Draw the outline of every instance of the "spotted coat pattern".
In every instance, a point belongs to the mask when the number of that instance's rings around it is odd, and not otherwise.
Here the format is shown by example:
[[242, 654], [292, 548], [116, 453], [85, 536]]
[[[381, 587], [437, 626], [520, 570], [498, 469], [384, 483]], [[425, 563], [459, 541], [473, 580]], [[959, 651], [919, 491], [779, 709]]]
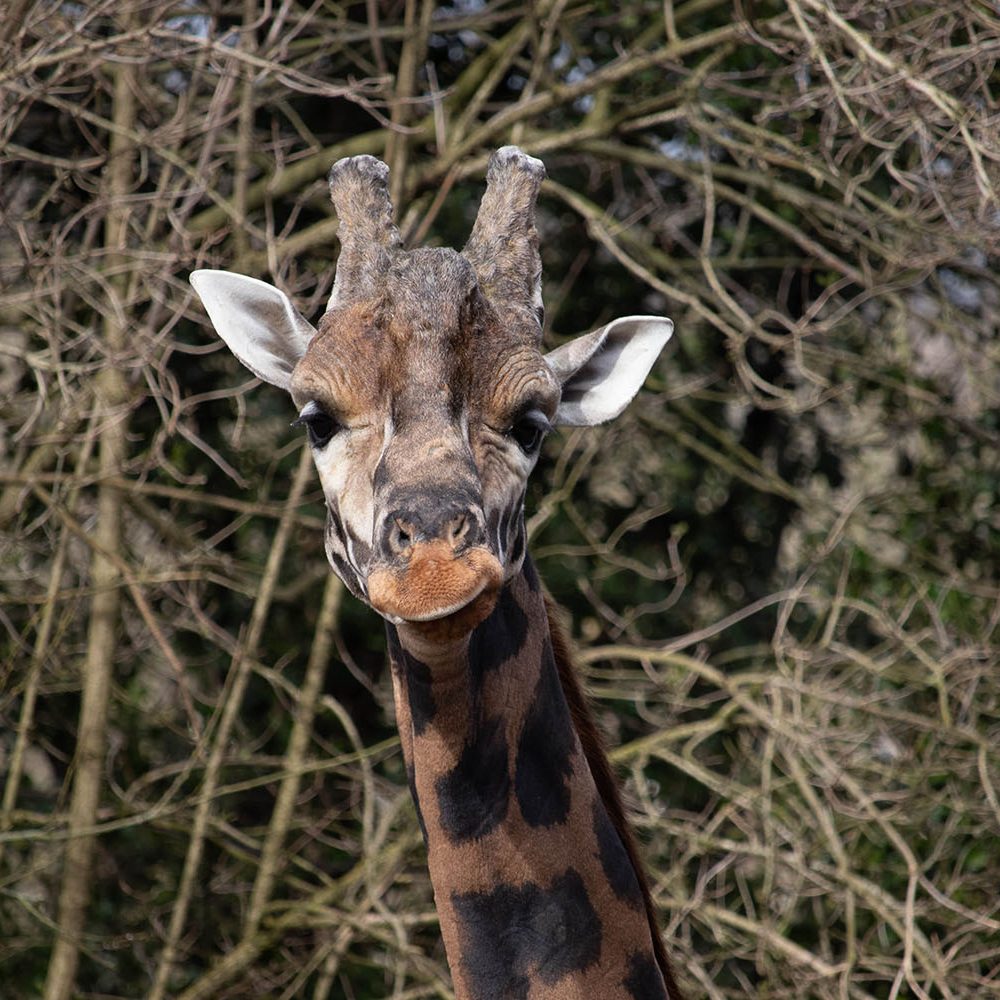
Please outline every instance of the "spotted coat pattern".
[[595, 1000], [666, 1000], [667, 990], [655, 958], [649, 921], [637, 875], [601, 798], [573, 723], [556, 668], [545, 605], [528, 558], [527, 568], [505, 586], [491, 615], [446, 657], [425, 665], [391, 626], [389, 647], [399, 728], [411, 786], [427, 841], [429, 866], [444, 939], [458, 996], [472, 1000]]

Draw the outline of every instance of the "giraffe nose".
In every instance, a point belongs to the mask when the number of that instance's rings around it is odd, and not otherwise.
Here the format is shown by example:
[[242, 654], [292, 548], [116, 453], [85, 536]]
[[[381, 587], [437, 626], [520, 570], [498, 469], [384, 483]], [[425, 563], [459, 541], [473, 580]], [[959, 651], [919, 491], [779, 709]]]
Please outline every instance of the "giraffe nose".
[[394, 510], [386, 517], [383, 527], [381, 545], [383, 553], [391, 559], [398, 559], [407, 555], [415, 545], [425, 542], [444, 541], [455, 555], [471, 547], [482, 544], [485, 537], [484, 520], [481, 511], [471, 505], [443, 504], [438, 503], [429, 506], [401, 508]]

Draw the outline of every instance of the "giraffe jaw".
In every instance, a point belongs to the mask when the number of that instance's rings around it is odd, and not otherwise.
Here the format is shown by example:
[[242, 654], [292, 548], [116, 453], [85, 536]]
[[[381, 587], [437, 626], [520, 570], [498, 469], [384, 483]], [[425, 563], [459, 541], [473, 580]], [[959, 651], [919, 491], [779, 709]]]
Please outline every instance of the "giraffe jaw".
[[472, 631], [493, 609], [503, 581], [503, 568], [492, 552], [478, 545], [456, 555], [445, 542], [435, 541], [414, 546], [406, 565], [401, 567], [378, 566], [368, 575], [368, 600], [376, 611], [393, 624], [412, 628], [427, 639], [451, 639]]

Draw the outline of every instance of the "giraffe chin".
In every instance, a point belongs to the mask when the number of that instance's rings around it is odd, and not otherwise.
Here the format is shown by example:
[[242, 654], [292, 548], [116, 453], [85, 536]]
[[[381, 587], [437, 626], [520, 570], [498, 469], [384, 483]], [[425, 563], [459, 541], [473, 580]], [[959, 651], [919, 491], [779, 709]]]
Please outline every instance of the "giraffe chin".
[[485, 548], [475, 547], [456, 555], [448, 544], [441, 540], [414, 545], [406, 565], [401, 567], [376, 567], [369, 575], [367, 583], [369, 604], [380, 614], [394, 624], [412, 629], [427, 641], [451, 641], [469, 633], [492, 612], [503, 581], [503, 568], [494, 555]]

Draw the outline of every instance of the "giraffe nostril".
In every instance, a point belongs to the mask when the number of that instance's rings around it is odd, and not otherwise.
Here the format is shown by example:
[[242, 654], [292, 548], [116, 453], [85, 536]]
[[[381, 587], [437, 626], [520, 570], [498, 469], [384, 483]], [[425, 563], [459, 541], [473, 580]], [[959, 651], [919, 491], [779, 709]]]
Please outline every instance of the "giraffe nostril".
[[484, 536], [482, 512], [470, 505], [442, 502], [436, 498], [430, 498], [435, 502], [427, 504], [427, 510], [412, 502], [404, 506], [395, 506], [384, 518], [379, 536], [379, 545], [385, 558], [394, 561], [409, 562], [417, 547], [426, 543], [443, 543], [449, 553], [457, 557], [463, 554], [467, 549], [482, 544]]
[[463, 513], [453, 518], [446, 526], [446, 540], [451, 544], [453, 548], [457, 548], [468, 535], [470, 526], [470, 519], [467, 514]]
[[392, 522], [388, 536], [388, 544], [391, 551], [397, 555], [401, 554], [412, 545], [412, 536], [410, 526], [398, 518], [394, 518]]

